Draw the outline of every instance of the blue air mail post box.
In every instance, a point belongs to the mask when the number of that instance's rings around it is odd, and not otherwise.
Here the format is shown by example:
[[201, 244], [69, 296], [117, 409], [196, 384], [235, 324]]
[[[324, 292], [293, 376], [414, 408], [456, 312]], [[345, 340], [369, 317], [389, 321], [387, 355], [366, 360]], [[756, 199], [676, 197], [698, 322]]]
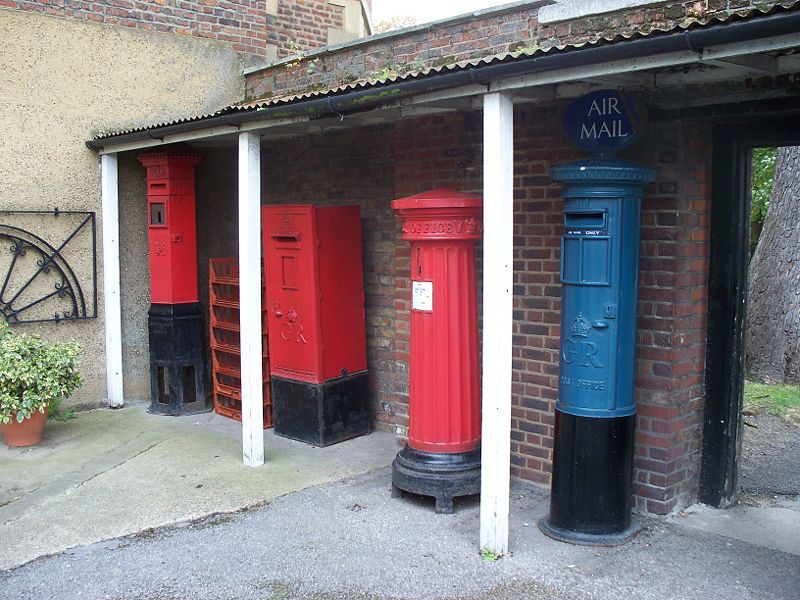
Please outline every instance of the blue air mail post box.
[[593, 158], [551, 168], [551, 179], [564, 184], [564, 227], [561, 250], [562, 301], [559, 393], [556, 410], [553, 472], [550, 515], [538, 524], [551, 537], [575, 543], [607, 545], [626, 541], [637, 532], [631, 517], [631, 483], [635, 414], [634, 391], [636, 318], [641, 201], [644, 186], [655, 179], [654, 170], [617, 159]]

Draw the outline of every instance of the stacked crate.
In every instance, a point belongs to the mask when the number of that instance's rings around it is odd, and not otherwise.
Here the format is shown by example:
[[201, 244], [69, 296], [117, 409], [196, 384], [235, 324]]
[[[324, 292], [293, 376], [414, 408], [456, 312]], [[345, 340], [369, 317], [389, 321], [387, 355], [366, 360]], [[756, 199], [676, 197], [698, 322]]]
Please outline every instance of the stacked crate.
[[[212, 355], [214, 403], [216, 413], [241, 421], [241, 359], [239, 309], [239, 273], [238, 260], [234, 258], [214, 258], [209, 261], [210, 344]], [[270, 394], [266, 313], [263, 270], [262, 265], [262, 358], [264, 417], [264, 428], [272, 427], [272, 410]]]

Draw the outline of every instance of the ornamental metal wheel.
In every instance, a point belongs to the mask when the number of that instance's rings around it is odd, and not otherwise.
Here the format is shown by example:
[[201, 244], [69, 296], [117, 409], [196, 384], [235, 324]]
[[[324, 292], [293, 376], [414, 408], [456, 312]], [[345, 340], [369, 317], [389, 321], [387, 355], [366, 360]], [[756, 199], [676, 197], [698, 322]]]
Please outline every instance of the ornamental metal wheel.
[[[94, 213], [64, 213], [56, 211], [50, 212], [3, 212], [2, 216], [19, 215], [18, 221], [24, 221], [28, 228], [0, 222], [0, 313], [8, 323], [36, 322], [84, 319], [96, 316], [95, 285], [95, 232]], [[83, 229], [89, 232], [91, 244], [91, 256], [86, 256], [85, 244], [75, 243]], [[57, 245], [52, 244], [32, 230], [32, 225], [51, 234], [52, 238], [64, 239]], [[69, 248], [71, 257], [81, 256], [83, 267], [77, 274], [67, 259]], [[92, 297], [87, 298], [81, 283], [81, 275], [90, 276]], [[62, 219], [57, 227], [47, 227], [51, 224], [41, 221], [49, 216]], [[67, 215], [77, 215], [82, 218], [76, 228], [74, 223], [65, 223]]]

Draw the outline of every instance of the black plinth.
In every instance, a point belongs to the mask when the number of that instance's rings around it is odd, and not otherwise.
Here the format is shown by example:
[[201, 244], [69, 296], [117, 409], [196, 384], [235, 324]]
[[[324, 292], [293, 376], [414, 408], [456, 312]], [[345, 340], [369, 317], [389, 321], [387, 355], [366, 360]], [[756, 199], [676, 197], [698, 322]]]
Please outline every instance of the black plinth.
[[156, 414], [178, 416], [208, 412], [214, 407], [203, 353], [205, 328], [200, 303], [170, 305], [152, 304], [148, 314], [151, 387], [151, 402], [148, 412]]
[[460, 453], [433, 453], [420, 451], [406, 445], [393, 461], [392, 478], [392, 497], [401, 497], [403, 491], [435, 497], [435, 513], [448, 514], [453, 513], [453, 498], [480, 493], [480, 464], [481, 452], [480, 448]]
[[271, 393], [274, 429], [276, 435], [323, 447], [369, 433], [372, 425], [368, 379], [368, 372], [364, 371], [318, 384], [310, 383], [273, 376], [271, 380]]
[[576, 544], [609, 546], [627, 542], [639, 531], [639, 525], [632, 518], [632, 473], [635, 415], [612, 418], [579, 417], [562, 412], [556, 409], [553, 469], [549, 517], [541, 519], [538, 524], [542, 532], [555, 539]]

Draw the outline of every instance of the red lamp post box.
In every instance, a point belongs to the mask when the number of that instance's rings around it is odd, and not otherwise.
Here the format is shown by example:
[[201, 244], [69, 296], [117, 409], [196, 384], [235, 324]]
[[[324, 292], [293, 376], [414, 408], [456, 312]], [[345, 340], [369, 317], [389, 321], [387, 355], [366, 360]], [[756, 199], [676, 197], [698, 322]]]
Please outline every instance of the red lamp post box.
[[200, 155], [177, 151], [142, 154], [138, 158], [147, 171], [147, 196], [151, 305], [148, 316], [151, 375], [151, 413], [178, 415], [206, 412], [211, 409], [209, 398], [203, 348], [204, 332], [202, 312], [198, 299], [195, 198], [195, 166], [201, 159]]
[[433, 191], [393, 201], [392, 206], [402, 219], [402, 238], [411, 242], [411, 269], [412, 303], [410, 318], [410, 371], [408, 443], [393, 462], [393, 495], [397, 497], [404, 491], [433, 496], [436, 500], [436, 512], [453, 512], [452, 497], [480, 493], [480, 385], [479, 381], [475, 257], [475, 245], [482, 235], [482, 200], [450, 190], [439, 189]]
[[371, 425], [369, 402], [361, 245], [360, 211], [358, 206], [317, 207], [309, 205], [269, 205], [262, 208], [262, 231], [266, 277], [266, 297], [274, 430], [276, 434], [317, 445], [324, 446], [367, 433]]

